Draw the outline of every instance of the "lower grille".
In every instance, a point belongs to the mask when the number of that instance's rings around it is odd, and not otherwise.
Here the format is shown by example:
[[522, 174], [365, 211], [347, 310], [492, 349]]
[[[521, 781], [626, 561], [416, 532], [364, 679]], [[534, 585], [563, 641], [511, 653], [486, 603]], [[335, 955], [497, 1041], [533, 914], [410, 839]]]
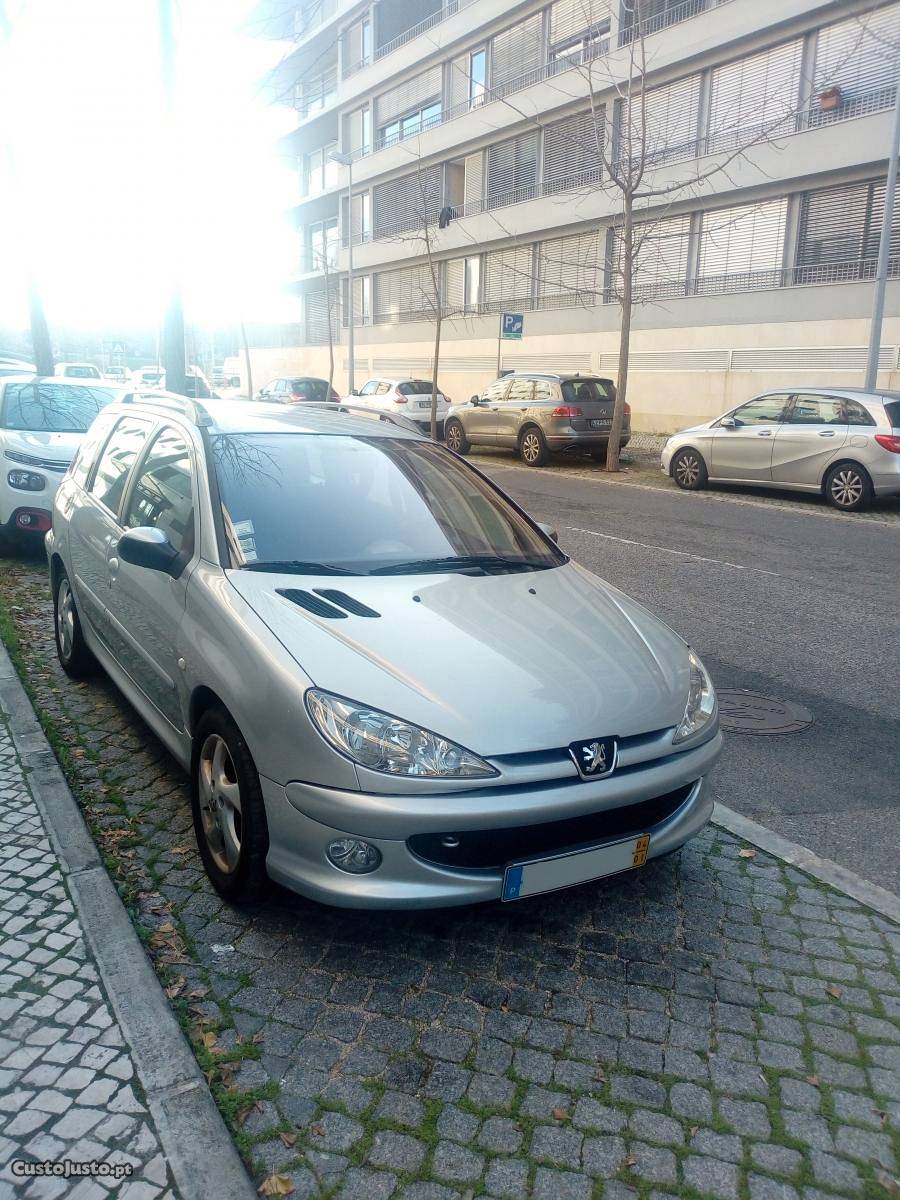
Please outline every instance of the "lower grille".
[[[694, 784], [687, 785], [650, 800], [613, 809], [547, 823], [487, 830], [451, 831], [416, 835], [407, 840], [408, 849], [422, 860], [437, 865], [476, 870], [498, 869], [509, 863], [536, 856], [553, 854], [644, 832], [673, 814], [686, 800]], [[456, 843], [447, 846], [444, 840]]]

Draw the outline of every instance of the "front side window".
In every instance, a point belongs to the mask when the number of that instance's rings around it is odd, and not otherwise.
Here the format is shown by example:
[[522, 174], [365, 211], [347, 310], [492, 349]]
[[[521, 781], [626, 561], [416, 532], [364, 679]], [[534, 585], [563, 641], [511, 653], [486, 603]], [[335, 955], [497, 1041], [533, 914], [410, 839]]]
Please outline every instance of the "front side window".
[[116, 389], [44, 381], [40, 383], [8, 383], [5, 389], [0, 427], [12, 430], [66, 433], [85, 433], [99, 412], [116, 398]]
[[819, 395], [799, 394], [795, 396], [794, 404], [789, 416], [789, 424], [794, 425], [847, 424], [842, 398]]
[[146, 422], [126, 416], [118, 422], [99, 460], [90, 489], [90, 494], [103, 504], [113, 513], [117, 513], [124, 493], [128, 475], [143, 447], [149, 428]]
[[502, 379], [496, 381], [487, 388], [483, 396], [484, 401], [495, 403], [502, 400], [505, 396], [510, 384], [509, 379]]
[[378, 380], [373, 380], [367, 382], [359, 391], [360, 396], [375, 394], [378, 384]]
[[124, 524], [127, 528], [154, 527], [165, 533], [173, 547], [181, 554], [188, 556], [193, 552], [194, 536], [194, 512], [191, 456], [185, 438], [173, 428], [163, 430], [156, 438], [138, 472], [125, 515]]
[[788, 399], [787, 393], [756, 398], [733, 412], [733, 418], [738, 425], [766, 425], [781, 422]]
[[279, 434], [224, 434], [213, 437], [213, 455], [232, 562], [236, 566], [276, 570], [279, 563], [298, 573], [321, 573], [322, 565], [333, 572], [417, 574], [428, 569], [453, 569], [460, 558], [473, 558], [472, 569], [504, 571], [555, 567], [567, 558], [485, 480], [438, 445], [412, 439], [283, 433]]

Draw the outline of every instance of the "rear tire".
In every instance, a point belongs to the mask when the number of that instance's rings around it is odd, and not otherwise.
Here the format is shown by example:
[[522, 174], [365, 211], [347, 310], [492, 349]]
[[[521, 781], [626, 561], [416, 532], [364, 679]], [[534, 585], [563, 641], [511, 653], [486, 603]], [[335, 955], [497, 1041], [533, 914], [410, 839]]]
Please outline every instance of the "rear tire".
[[458, 420], [450, 420], [445, 427], [445, 440], [447, 447], [457, 454], [464, 455], [468, 454], [471, 449], [471, 444], [466, 436], [464, 428]]
[[216, 889], [226, 900], [237, 903], [257, 900], [265, 892], [268, 881], [265, 865], [269, 839], [264, 803], [257, 770], [242, 734], [228, 712], [219, 706], [209, 709], [201, 719], [194, 734], [191, 775], [191, 800], [195, 834], [201, 859], [208, 876]]
[[708, 473], [706, 465], [700, 453], [691, 448], [679, 452], [675, 457], [672, 463], [671, 472], [672, 477], [678, 486], [684, 490], [699, 490], [706, 486], [708, 479]]
[[841, 511], [848, 512], [859, 511], [868, 506], [874, 497], [874, 489], [870, 477], [865, 469], [852, 461], [835, 464], [827, 473], [824, 486], [825, 497], [830, 504]]
[[527, 466], [536, 468], [543, 467], [549, 459], [549, 454], [543, 434], [536, 426], [529, 426], [522, 433], [519, 442], [519, 454], [521, 459]]
[[66, 674], [72, 679], [81, 679], [93, 673], [97, 667], [96, 659], [86, 643], [70, 583], [64, 568], [59, 567], [54, 586], [54, 630], [58, 660]]

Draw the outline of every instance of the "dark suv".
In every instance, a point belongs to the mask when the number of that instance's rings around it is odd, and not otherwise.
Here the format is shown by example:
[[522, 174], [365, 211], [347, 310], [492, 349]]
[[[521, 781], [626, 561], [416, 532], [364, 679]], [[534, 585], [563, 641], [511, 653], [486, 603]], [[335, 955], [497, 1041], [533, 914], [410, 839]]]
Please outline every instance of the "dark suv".
[[256, 398], [260, 401], [290, 404], [308, 402], [337, 402], [340, 398], [333, 388], [329, 389], [328, 380], [313, 377], [280, 377], [271, 381], [259, 391]]
[[[527, 466], [544, 466], [551, 452], [588, 453], [598, 461], [605, 457], [615, 402], [615, 386], [611, 380], [592, 376], [515, 372], [496, 380], [481, 396], [473, 396], [468, 403], [450, 408], [445, 425], [445, 437], [448, 448], [465, 455], [473, 445], [515, 448]], [[621, 445], [625, 447], [630, 437], [630, 410], [626, 405]]]

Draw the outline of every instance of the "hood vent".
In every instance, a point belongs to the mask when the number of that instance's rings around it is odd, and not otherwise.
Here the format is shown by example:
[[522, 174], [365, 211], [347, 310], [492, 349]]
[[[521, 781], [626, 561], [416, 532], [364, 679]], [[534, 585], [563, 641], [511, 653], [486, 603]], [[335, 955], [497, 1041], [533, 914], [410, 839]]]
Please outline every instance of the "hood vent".
[[379, 613], [343, 592], [335, 589], [316, 589], [312, 592], [300, 589], [276, 589], [277, 593], [296, 605], [317, 616], [330, 619], [344, 619], [350, 614], [363, 617], [380, 617]]

